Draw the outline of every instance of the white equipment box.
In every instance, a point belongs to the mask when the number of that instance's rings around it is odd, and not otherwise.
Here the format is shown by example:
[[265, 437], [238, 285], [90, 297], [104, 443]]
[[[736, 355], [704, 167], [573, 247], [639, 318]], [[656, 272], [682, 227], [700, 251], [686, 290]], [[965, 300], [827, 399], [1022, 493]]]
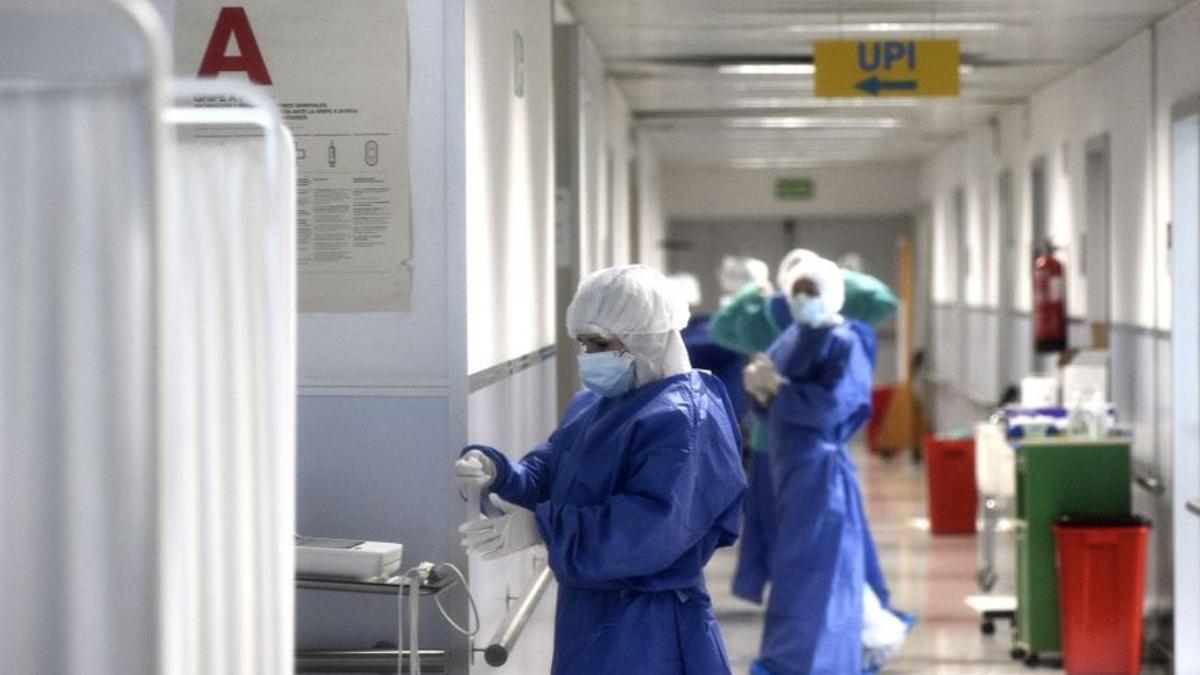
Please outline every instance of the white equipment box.
[[373, 542], [361, 540], [296, 536], [296, 570], [298, 575], [309, 577], [327, 577], [351, 579], [366, 579], [389, 578], [399, 573], [402, 559], [402, 545], [397, 543]]
[[1020, 388], [1021, 392], [1021, 406], [1027, 408], [1034, 408], [1053, 407], [1059, 405], [1059, 382], [1056, 377], [1044, 376], [1028, 376], [1022, 379]]

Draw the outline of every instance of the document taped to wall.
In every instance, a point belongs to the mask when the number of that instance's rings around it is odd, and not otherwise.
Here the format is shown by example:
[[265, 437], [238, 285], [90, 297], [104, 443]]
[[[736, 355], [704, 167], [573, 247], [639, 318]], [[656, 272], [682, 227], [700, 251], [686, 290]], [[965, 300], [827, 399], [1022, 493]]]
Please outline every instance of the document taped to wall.
[[[190, 0], [178, 4], [175, 14], [175, 69], [180, 76], [228, 78], [257, 84], [278, 103], [282, 117], [294, 135], [297, 176], [298, 309], [308, 312], [371, 312], [408, 310], [411, 296], [411, 228], [407, 138], [408, 84], [407, 3], [390, 0], [241, 0]], [[197, 100], [194, 105], [222, 105], [230, 102]]]

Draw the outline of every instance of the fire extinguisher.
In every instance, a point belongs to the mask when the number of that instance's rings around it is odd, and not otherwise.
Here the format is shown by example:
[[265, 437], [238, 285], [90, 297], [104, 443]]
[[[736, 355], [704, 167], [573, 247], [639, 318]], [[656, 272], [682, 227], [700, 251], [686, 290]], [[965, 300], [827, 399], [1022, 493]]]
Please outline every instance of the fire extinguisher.
[[1037, 352], [1043, 354], [1065, 351], [1067, 344], [1067, 321], [1065, 301], [1065, 278], [1063, 264], [1053, 255], [1054, 247], [1048, 240], [1041, 255], [1035, 259], [1033, 273], [1033, 291], [1034, 295], [1033, 312], [1034, 333]]

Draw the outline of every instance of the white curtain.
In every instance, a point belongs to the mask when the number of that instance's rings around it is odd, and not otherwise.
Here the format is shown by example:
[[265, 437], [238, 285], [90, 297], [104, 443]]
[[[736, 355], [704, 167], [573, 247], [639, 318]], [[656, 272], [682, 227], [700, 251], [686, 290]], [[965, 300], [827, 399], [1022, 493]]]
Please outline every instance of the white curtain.
[[[174, 123], [177, 140], [173, 160], [172, 229], [163, 259], [163, 273], [170, 291], [163, 308], [172, 331], [164, 335], [168, 424], [164, 434], [168, 492], [164, 492], [164, 512], [168, 516], [164, 597], [167, 608], [169, 673], [283, 673], [292, 671], [294, 594], [294, 486], [295, 312], [292, 144], [283, 127], [260, 109], [175, 110], [192, 121]], [[245, 126], [246, 119], [260, 119], [258, 126]]]
[[[254, 133], [226, 141], [176, 139], [188, 124], [167, 125], [162, 34], [142, 2], [40, 0], [0, 6], [0, 538], [0, 669], [5, 673], [288, 673], [292, 672], [295, 366], [294, 193], [289, 138], [265, 103], [211, 114], [255, 122]], [[209, 128], [224, 127], [230, 120], [211, 119]]]
[[[56, 78], [35, 79], [28, 68], [14, 74], [0, 47], [0, 540], [0, 668], [10, 673], [156, 673], [158, 468], [155, 250], [157, 243], [156, 188], [158, 145], [151, 73], [82, 83]], [[34, 20], [24, 33], [19, 19], [0, 9], [1, 38], [12, 50], [67, 46]], [[115, 30], [101, 23], [92, 30]]]

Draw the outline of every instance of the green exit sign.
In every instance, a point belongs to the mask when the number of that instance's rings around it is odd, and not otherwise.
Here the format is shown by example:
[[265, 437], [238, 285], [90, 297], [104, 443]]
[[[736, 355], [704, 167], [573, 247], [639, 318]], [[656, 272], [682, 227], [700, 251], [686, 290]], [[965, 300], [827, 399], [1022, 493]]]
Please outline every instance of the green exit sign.
[[778, 200], [808, 200], [814, 197], [815, 190], [814, 181], [810, 178], [781, 178], [776, 181], [775, 186], [775, 195]]

